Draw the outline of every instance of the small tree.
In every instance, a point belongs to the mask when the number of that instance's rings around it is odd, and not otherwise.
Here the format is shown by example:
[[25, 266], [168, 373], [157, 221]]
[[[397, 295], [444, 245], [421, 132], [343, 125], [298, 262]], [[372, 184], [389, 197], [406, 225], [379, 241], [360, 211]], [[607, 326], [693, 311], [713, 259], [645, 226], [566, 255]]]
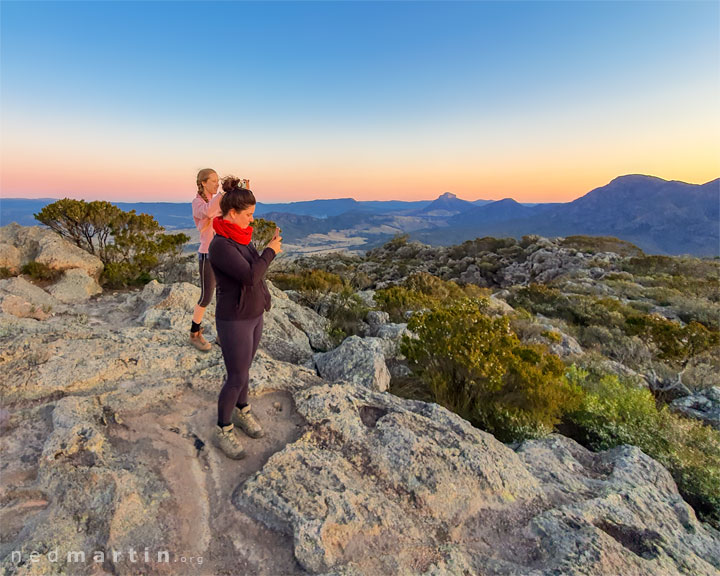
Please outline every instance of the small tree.
[[88, 202], [65, 198], [44, 207], [35, 218], [86, 251], [98, 257], [104, 263], [103, 281], [112, 286], [123, 286], [147, 282], [153, 269], [164, 259], [177, 256], [190, 237], [183, 234], [164, 234], [164, 230], [151, 215], [123, 211], [109, 202], [99, 201]]

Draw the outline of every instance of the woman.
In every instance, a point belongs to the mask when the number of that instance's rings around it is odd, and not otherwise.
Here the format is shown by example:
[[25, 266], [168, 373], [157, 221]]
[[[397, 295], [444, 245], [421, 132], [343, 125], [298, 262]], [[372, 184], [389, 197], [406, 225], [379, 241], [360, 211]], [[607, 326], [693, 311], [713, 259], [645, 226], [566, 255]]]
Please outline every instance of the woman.
[[220, 214], [220, 202], [222, 194], [217, 194], [219, 183], [218, 174], [212, 169], [207, 168], [199, 171], [197, 175], [197, 194], [192, 203], [193, 218], [200, 235], [200, 245], [198, 251], [201, 293], [200, 298], [194, 309], [190, 334], [190, 343], [199, 350], [206, 352], [211, 349], [211, 345], [203, 336], [203, 329], [201, 325], [205, 311], [212, 298], [215, 288], [215, 279], [212, 268], [208, 262], [208, 248], [214, 235], [212, 220]]
[[216, 329], [222, 344], [222, 351], [227, 373], [218, 401], [218, 419], [214, 437], [216, 445], [230, 458], [239, 459], [245, 455], [239, 438], [235, 433], [233, 419], [249, 437], [258, 438], [264, 435], [262, 428], [254, 417], [248, 402], [249, 369], [261, 338], [264, 312], [270, 309], [271, 299], [264, 277], [270, 264], [276, 255], [282, 251], [280, 230], [276, 228], [274, 236], [260, 255], [251, 242], [256, 201], [252, 192], [244, 186], [246, 182], [230, 176], [223, 179], [224, 194], [220, 202], [222, 216], [213, 219], [213, 227], [216, 234], [209, 246], [209, 258], [217, 282]]

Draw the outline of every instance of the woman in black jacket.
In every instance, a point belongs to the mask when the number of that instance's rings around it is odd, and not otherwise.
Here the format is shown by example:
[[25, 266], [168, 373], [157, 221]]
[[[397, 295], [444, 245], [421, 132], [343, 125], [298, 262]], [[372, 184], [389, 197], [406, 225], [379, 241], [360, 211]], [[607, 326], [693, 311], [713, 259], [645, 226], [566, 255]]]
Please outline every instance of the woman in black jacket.
[[216, 330], [222, 344], [222, 351], [227, 373], [218, 401], [218, 419], [214, 437], [216, 445], [230, 458], [238, 459], [244, 456], [242, 445], [234, 429], [234, 422], [251, 437], [258, 438], [265, 434], [254, 416], [248, 401], [249, 369], [261, 338], [264, 312], [270, 309], [271, 299], [264, 278], [269, 265], [276, 255], [282, 251], [280, 230], [276, 229], [273, 238], [260, 255], [251, 242], [253, 217], [256, 203], [253, 193], [244, 187], [244, 181], [231, 176], [223, 179], [222, 187], [225, 193], [220, 203], [222, 215], [213, 219], [213, 227], [216, 234], [209, 246], [209, 257], [216, 279]]

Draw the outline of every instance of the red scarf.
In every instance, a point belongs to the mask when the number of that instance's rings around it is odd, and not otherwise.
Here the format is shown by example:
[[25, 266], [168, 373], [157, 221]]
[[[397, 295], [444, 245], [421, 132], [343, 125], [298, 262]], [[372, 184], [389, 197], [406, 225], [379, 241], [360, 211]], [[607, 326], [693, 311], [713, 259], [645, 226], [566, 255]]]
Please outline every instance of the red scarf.
[[242, 228], [232, 222], [222, 219], [222, 217], [215, 217], [213, 220], [213, 230], [219, 235], [231, 239], [240, 244], [248, 245], [252, 238], [253, 227], [249, 226]]

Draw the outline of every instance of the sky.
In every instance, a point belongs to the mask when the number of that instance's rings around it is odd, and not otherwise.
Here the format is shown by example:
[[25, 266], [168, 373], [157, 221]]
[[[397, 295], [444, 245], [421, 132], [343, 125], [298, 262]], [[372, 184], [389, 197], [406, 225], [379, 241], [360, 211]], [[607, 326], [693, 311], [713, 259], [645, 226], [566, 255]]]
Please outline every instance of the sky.
[[720, 8], [719, 1], [479, 2], [198, 2], [144, 1], [44, 2], [1, 0], [0, 5], [0, 196], [97, 200], [190, 202], [196, 193], [195, 174], [203, 167], [249, 179], [257, 200], [263, 203], [350, 197], [360, 200], [429, 200], [449, 191], [466, 200], [512, 198], [521, 202], [568, 202], [622, 175], [639, 173], [699, 184], [720, 177]]

